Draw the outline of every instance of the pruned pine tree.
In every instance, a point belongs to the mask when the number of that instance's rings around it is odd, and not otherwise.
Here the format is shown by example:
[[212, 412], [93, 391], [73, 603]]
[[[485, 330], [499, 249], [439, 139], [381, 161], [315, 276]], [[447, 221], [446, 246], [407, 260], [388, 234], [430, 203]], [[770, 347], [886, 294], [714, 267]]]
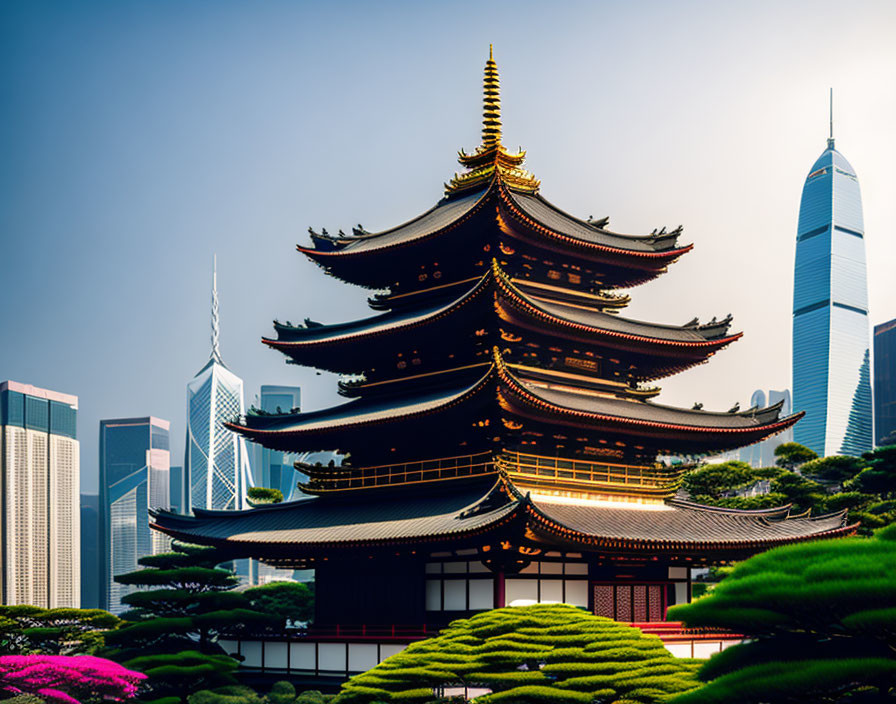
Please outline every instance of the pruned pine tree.
[[122, 598], [131, 609], [124, 614], [122, 627], [108, 635], [109, 656], [129, 667], [148, 674], [141, 696], [144, 701], [158, 700], [158, 704], [172, 704], [199, 690], [235, 684], [232, 673], [239, 664], [218, 645], [219, 638], [257, 631], [277, 625], [277, 618], [251, 608], [249, 598], [233, 589], [239, 584], [237, 578], [228, 570], [216, 566], [226, 559], [217, 549], [173, 543], [174, 552], [140, 558], [139, 563], [145, 568], [114, 578], [120, 583], [143, 588]]
[[711, 658], [698, 674], [707, 685], [674, 699], [674, 704], [785, 704], [811, 702], [834, 704], [860, 704], [896, 701], [896, 526], [881, 530], [872, 538], [850, 538], [780, 547], [739, 563], [711, 594], [690, 604], [672, 607], [667, 616], [691, 627], [721, 628], [745, 635], [747, 640]]

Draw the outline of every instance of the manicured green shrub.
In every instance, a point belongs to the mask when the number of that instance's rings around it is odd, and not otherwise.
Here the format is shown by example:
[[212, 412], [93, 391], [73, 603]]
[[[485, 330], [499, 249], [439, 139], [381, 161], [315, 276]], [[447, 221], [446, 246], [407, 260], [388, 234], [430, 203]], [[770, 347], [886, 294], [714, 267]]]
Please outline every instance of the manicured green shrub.
[[[272, 687], [267, 697], [270, 704], [293, 704], [296, 700], [297, 694], [294, 686], [290, 682], [284, 681], [277, 681]], [[308, 704], [320, 704], [316, 702], [308, 702]]]
[[693, 665], [673, 658], [656, 636], [646, 636], [638, 630], [566, 605], [536, 605], [527, 607], [498, 609], [454, 622], [437, 637], [416, 643], [367, 672], [350, 679], [337, 696], [333, 704], [372, 704], [379, 701], [435, 701], [437, 691], [444, 686], [488, 687], [493, 693], [477, 698], [477, 702], [622, 702], [628, 691], [640, 690], [660, 693], [642, 701], [651, 702], [698, 685]]
[[219, 688], [212, 690], [200, 690], [188, 696], [187, 699], [188, 704], [266, 704], [266, 700], [249, 687], [234, 685]]

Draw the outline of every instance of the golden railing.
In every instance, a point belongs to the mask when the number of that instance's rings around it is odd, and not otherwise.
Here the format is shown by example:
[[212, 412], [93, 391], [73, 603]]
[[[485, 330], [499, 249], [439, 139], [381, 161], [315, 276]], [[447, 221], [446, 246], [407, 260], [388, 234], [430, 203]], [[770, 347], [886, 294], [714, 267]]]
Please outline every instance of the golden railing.
[[661, 497], [673, 495], [680, 482], [681, 471], [655, 464], [651, 466], [608, 463], [537, 455], [506, 450], [498, 457], [497, 466], [516, 484], [523, 486], [533, 485], [537, 487], [604, 492], [612, 494], [644, 494], [654, 497]]
[[491, 451], [482, 453], [359, 468], [338, 467], [333, 469], [333, 476], [324, 476], [313, 477], [306, 483], [300, 483], [300, 488], [307, 493], [316, 494], [341, 491], [432, 482], [486, 475], [497, 472]]
[[317, 494], [427, 483], [489, 475], [503, 472], [514, 484], [524, 488], [587, 494], [641, 496], [657, 500], [674, 494], [680, 482], [681, 470], [661, 466], [632, 465], [544, 456], [505, 450], [496, 457], [490, 452], [358, 468], [348, 467], [308, 467], [309, 480], [299, 486], [306, 493]]

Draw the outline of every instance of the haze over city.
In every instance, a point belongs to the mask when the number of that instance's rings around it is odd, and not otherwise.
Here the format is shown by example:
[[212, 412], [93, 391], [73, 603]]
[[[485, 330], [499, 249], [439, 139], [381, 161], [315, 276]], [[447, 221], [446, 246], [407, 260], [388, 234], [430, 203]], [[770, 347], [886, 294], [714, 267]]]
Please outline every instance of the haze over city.
[[96, 491], [98, 419], [152, 414], [172, 421], [172, 462], [183, 456], [185, 384], [208, 359], [212, 255], [217, 254], [223, 359], [245, 382], [249, 403], [261, 384], [300, 384], [305, 410], [337, 401], [332, 378], [292, 366], [259, 343], [273, 319], [336, 322], [366, 315], [366, 292], [334, 282], [293, 250], [309, 227], [348, 231], [360, 221], [371, 232], [394, 226], [432, 206], [457, 167], [455, 151], [479, 144], [482, 66], [492, 43], [500, 71], [505, 144], [522, 146], [547, 198], [576, 216], [610, 216], [613, 230], [635, 234], [681, 224], [694, 249], [657, 281], [636, 289], [626, 316], [676, 324], [731, 313], [745, 337], [704, 366], [664, 381], [661, 402], [723, 410], [759, 389], [790, 385], [790, 332], [794, 242], [801, 187], [828, 134], [828, 89], [834, 88], [834, 137], [862, 183], [871, 324], [896, 317], [895, 198], [896, 6], [886, 2], [754, 3], [745, 8], [709, 3], [501, 3], [403, 4], [197, 3], [186, 5], [99, 2], [10, 4], [0, 9], [0, 67], [6, 98], [1, 104], [0, 226], [7, 303], [0, 313], [0, 376], [79, 395], [82, 489]]

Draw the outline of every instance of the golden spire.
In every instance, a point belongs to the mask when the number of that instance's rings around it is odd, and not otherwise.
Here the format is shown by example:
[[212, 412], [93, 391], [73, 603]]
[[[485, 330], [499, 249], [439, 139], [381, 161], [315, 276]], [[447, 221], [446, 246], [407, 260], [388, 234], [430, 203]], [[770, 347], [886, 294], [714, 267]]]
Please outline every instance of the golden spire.
[[485, 66], [484, 75], [483, 122], [482, 138], [483, 146], [489, 147], [501, 143], [500, 101], [500, 86], [497, 65], [493, 58], [493, 49], [490, 43], [490, 54]]
[[540, 184], [536, 178], [522, 167], [526, 152], [521, 150], [512, 154], [501, 144], [500, 95], [500, 86], [497, 65], [493, 57], [493, 49], [491, 44], [484, 72], [484, 81], [482, 143], [470, 156], [461, 150], [458, 161], [469, 170], [463, 174], [455, 174], [454, 178], [446, 185], [446, 194], [452, 194], [479, 189], [497, 179], [513, 190], [529, 193], [536, 193]]

